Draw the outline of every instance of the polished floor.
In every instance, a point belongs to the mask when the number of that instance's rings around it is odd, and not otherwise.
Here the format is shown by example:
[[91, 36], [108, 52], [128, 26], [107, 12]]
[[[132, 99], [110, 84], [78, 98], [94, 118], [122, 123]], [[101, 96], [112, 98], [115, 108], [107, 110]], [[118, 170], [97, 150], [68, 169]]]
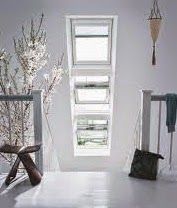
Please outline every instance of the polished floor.
[[77, 208], [177, 208], [177, 182], [168, 182], [163, 180], [159, 180], [154, 182], [130, 178], [124, 173], [118, 173], [92, 172], [58, 172], [52, 173], [45, 173], [41, 184], [35, 187], [31, 187], [30, 183], [26, 177], [21, 177], [7, 188], [3, 183], [5, 177], [1, 175], [0, 202], [0, 208]]

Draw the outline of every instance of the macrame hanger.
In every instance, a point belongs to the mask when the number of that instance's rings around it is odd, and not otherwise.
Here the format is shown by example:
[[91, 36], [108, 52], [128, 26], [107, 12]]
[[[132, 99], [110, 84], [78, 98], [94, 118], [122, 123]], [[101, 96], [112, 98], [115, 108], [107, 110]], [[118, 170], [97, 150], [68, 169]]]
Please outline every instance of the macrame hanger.
[[157, 41], [160, 29], [162, 17], [160, 11], [158, 4], [158, 1], [156, 0], [153, 1], [153, 6], [150, 12], [150, 15], [148, 21], [149, 19], [150, 25], [151, 35], [153, 42], [153, 46], [152, 61], [152, 65], [156, 65], [156, 41]]

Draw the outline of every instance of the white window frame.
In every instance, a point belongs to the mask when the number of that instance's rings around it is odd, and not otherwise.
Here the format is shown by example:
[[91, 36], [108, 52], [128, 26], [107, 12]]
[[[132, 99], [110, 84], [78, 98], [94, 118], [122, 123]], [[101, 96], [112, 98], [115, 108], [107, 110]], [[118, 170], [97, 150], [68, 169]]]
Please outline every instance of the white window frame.
[[[106, 140], [107, 145], [100, 149], [107, 149], [109, 145], [109, 138], [108, 140], [109, 134], [109, 119], [106, 117], [102, 118], [104, 117], [101, 118], [97, 116], [93, 117], [93, 115], [91, 118], [89, 114], [89, 116], [83, 115], [82, 117], [78, 116], [77, 118], [77, 122], [76, 120], [77, 124], [76, 123], [77, 127], [77, 147], [80, 148], [78, 145], [78, 132], [81, 131], [106, 131], [107, 133], [107, 139], [106, 137], [107, 142]], [[107, 123], [99, 126], [98, 124], [95, 124], [95, 127], [98, 127], [96, 128], [93, 128], [94, 125], [91, 127], [94, 129], [87, 129], [87, 127], [86, 126], [78, 128], [78, 121], [79, 119], [83, 119], [86, 120], [84, 119], [93, 120], [103, 120], [107, 121]], [[95, 149], [92, 147], [87, 147], [87, 149]]]
[[[105, 84], [99, 83], [101, 84], [96, 84], [95, 87], [93, 83], [93, 86], [89, 86], [89, 84], [76, 84], [75, 87], [75, 103], [78, 104], [109, 104], [110, 93], [109, 84], [105, 83], [107, 84]], [[88, 101], [79, 101], [78, 92], [76, 92], [80, 89], [88, 89], [92, 90], [97, 89], [102, 89], [106, 90], [106, 97], [107, 97], [105, 101], [96, 101], [92, 100]]]
[[[73, 66], [81, 65], [110, 65], [111, 63], [111, 48], [112, 38], [111, 40], [112, 34], [112, 20], [110, 19], [96, 19], [92, 18], [90, 19], [85, 20], [81, 19], [72, 19], [71, 21], [71, 25], [72, 43], [72, 54], [73, 60], [72, 62]], [[75, 29], [76, 26], [81, 26], [79, 25], [90, 26], [106, 26], [104, 25], [108, 26], [108, 49], [107, 54], [108, 60], [106, 61], [76, 61], [76, 54]]]
[[[110, 156], [111, 145], [112, 129], [113, 106], [114, 96], [115, 69], [116, 63], [117, 28], [117, 16], [112, 16], [108, 15], [104, 16], [91, 16], [81, 15], [79, 16], [75, 15], [66, 16], [66, 24], [67, 40], [68, 62], [70, 82], [71, 109], [72, 118], [73, 134], [74, 156]], [[112, 22], [111, 36], [111, 41], [110, 63], [89, 63], [75, 64], [74, 61], [72, 51], [73, 51], [72, 34], [72, 21], [77, 21], [75, 20], [89, 23], [89, 22], [93, 23], [93, 20], [97, 20], [102, 21], [108, 20]], [[109, 76], [110, 80], [109, 84], [110, 92], [110, 97], [109, 104], [104, 104], [109, 106], [109, 110], [97, 111], [87, 111], [89, 112], [80, 111], [79, 106], [75, 104], [75, 76]], [[88, 150], [83, 149], [77, 150], [77, 139], [76, 132], [77, 128], [76, 121], [78, 116], [86, 116], [84, 115], [91, 116], [96, 116], [96, 118], [100, 117], [109, 117], [109, 144], [107, 149], [86, 149]]]
[[[73, 125], [73, 129], [74, 135], [73, 139], [74, 149], [74, 155], [77, 156], [110, 156], [111, 141], [110, 139], [111, 135], [110, 116], [109, 114], [85, 114], [78, 115], [80, 114], [76, 115], [75, 114]], [[99, 120], [103, 119], [108, 120], [108, 126], [107, 130], [108, 132], [108, 136], [107, 147], [105, 147], [102, 149], [92, 149], [94, 148], [87, 149], [77, 148], [78, 144], [77, 143], [77, 120], [80, 119], [85, 119], [83, 118], [94, 119], [101, 119]]]

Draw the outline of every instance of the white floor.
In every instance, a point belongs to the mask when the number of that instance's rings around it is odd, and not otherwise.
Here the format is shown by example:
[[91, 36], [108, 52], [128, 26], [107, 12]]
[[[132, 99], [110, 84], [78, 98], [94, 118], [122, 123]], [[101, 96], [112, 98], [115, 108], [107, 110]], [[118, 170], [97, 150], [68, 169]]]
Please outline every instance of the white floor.
[[124, 173], [117, 173], [111, 174], [102, 172], [58, 172], [52, 173], [45, 173], [45, 174], [41, 184], [35, 187], [31, 187], [28, 180], [25, 180], [21, 178], [7, 188], [3, 183], [4, 179], [1, 175], [0, 202], [0, 208], [10, 208], [14, 207], [23, 208], [91, 208], [163, 208], [177, 208], [177, 182], [169, 182], [161, 180], [154, 182], [130, 178]]

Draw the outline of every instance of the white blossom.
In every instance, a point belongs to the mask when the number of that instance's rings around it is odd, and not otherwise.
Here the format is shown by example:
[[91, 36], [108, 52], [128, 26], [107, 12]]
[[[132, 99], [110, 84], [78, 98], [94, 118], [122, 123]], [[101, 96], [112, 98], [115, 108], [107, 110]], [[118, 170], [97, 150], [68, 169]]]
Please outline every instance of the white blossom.
[[49, 81], [49, 74], [44, 74], [43, 76], [46, 81]]
[[9, 81], [6, 85], [6, 87], [8, 90], [11, 86], [11, 83]]
[[24, 51], [19, 52], [20, 57], [23, 62], [25, 63], [26, 69], [27, 74], [34, 75], [34, 77], [36, 76], [36, 72], [40, 70], [47, 64], [48, 58], [48, 54], [46, 50], [46, 44], [45, 42], [37, 41], [33, 43], [30, 41], [31, 42], [27, 43], [27, 46]]

